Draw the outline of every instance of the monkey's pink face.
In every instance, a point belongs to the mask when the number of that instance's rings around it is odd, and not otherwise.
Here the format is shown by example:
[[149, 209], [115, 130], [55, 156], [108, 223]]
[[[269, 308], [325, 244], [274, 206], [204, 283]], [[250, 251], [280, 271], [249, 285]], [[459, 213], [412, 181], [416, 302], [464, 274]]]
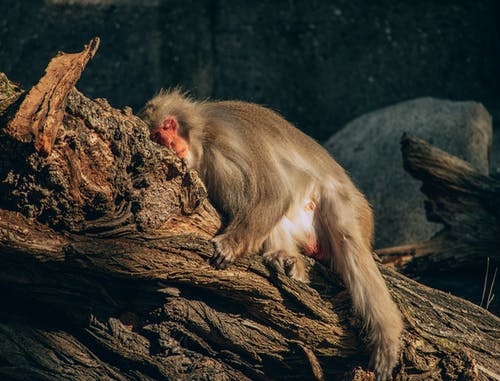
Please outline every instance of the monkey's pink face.
[[178, 133], [179, 127], [177, 120], [173, 117], [167, 117], [160, 125], [155, 128], [151, 130], [150, 139], [161, 145], [173, 149], [180, 158], [183, 159], [187, 157], [189, 153], [189, 149], [188, 144]]

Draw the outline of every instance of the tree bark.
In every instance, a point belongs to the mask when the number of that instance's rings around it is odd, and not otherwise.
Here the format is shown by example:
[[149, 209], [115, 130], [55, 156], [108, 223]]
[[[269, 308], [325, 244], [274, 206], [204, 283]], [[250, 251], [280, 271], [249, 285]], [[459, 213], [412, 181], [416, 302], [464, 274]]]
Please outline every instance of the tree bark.
[[[0, 261], [0, 287], [3, 300], [0, 316], [0, 379], [25, 380], [151, 380], [166, 379], [213, 380], [280, 379], [373, 380], [374, 374], [365, 370], [369, 354], [363, 342], [361, 323], [353, 317], [349, 296], [337, 278], [319, 264], [309, 260], [311, 283], [307, 285], [268, 271], [258, 256], [246, 258], [226, 270], [215, 270], [206, 262], [214, 250], [210, 240], [222, 226], [220, 217], [208, 201], [202, 182], [171, 151], [150, 142], [146, 125], [129, 110], [115, 110], [104, 99], [91, 100], [65, 84], [61, 78], [77, 79], [96, 42], [80, 53], [70, 57], [80, 65], [61, 65], [58, 59], [68, 60], [68, 55], [60, 55], [51, 62], [57, 73], [48, 72], [39, 83], [48, 83], [42, 95], [32, 90], [26, 95], [0, 75]], [[394, 372], [395, 379], [428, 380], [462, 379], [467, 380], [498, 379], [500, 319], [472, 303], [426, 287], [391, 270], [380, 267], [389, 288], [404, 315], [406, 324], [400, 361]], [[61, 123], [49, 116], [62, 114]]]

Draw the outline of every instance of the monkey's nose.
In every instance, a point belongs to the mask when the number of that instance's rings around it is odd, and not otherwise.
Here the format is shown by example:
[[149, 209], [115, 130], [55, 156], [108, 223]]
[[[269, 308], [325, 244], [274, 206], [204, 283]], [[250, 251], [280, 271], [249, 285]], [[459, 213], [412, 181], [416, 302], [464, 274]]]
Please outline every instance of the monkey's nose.
[[150, 139], [153, 141], [158, 142], [158, 141], [160, 137], [160, 133], [158, 132], [152, 132], [150, 135]]

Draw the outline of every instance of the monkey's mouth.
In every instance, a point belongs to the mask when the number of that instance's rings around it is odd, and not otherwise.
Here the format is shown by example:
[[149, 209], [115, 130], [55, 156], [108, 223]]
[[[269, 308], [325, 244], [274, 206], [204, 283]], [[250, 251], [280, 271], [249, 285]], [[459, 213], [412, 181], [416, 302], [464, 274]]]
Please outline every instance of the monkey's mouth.
[[181, 149], [177, 149], [175, 150], [178, 157], [182, 159], [186, 158], [188, 155], [188, 150], [187, 148], [183, 148]]

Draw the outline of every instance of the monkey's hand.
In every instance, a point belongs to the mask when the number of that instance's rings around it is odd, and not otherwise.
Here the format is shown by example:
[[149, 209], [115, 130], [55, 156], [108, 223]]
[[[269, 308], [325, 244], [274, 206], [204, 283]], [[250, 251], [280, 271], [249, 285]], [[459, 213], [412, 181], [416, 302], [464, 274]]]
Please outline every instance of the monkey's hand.
[[210, 260], [211, 265], [218, 269], [225, 269], [231, 265], [238, 257], [235, 253], [234, 247], [235, 247], [234, 243], [224, 233], [213, 238], [212, 241], [214, 244], [216, 252]]

